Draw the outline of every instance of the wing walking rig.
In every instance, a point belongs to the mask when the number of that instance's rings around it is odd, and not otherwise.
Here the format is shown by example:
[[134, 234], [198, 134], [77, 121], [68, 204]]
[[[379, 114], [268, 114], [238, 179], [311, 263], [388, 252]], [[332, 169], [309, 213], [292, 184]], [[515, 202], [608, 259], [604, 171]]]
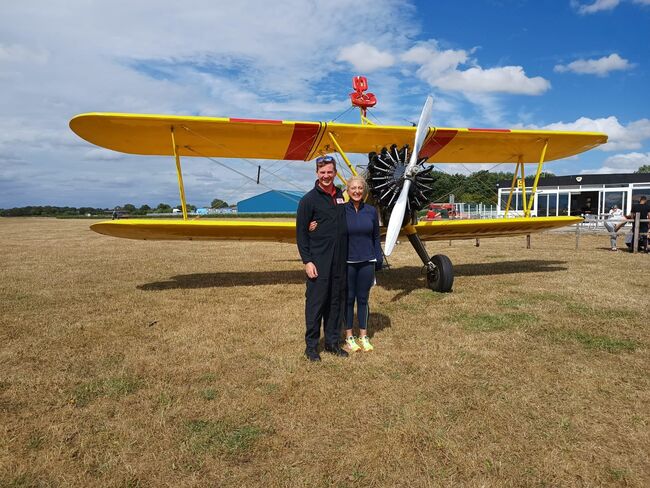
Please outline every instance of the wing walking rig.
[[[375, 125], [367, 117], [367, 110], [376, 104], [376, 96], [366, 92], [368, 87], [366, 77], [354, 77], [350, 102], [361, 110], [361, 124], [321, 122], [112, 113], [88, 113], [75, 116], [70, 122], [71, 129], [82, 138], [98, 146], [128, 154], [173, 156], [176, 165], [183, 221], [132, 219], [101, 222], [92, 225], [91, 229], [101, 234], [134, 239], [177, 240], [252, 240], [295, 242], [295, 222], [272, 222], [188, 220], [181, 166], [181, 156], [312, 161], [316, 157], [330, 153], [339, 153], [352, 175], [358, 174], [347, 153], [368, 153], [368, 163], [365, 175], [370, 195], [387, 227], [385, 253], [390, 255], [400, 233], [405, 234], [426, 267], [428, 286], [435, 291], [452, 291], [453, 271], [450, 259], [443, 255], [429, 256], [422, 241], [474, 238], [529, 234], [580, 222], [580, 217], [531, 217], [534, 197], [524, 200], [524, 217], [512, 218], [417, 222], [417, 212], [429, 203], [434, 182], [433, 167], [424, 163], [515, 163], [516, 167], [505, 211], [507, 217], [516, 185], [525, 181], [524, 165], [535, 164], [536, 170], [531, 195], [535, 194], [544, 162], [573, 156], [607, 142], [607, 135], [600, 133], [523, 130], [431, 127], [432, 99], [428, 97], [416, 127]], [[339, 172], [338, 176], [345, 183], [345, 177]]]

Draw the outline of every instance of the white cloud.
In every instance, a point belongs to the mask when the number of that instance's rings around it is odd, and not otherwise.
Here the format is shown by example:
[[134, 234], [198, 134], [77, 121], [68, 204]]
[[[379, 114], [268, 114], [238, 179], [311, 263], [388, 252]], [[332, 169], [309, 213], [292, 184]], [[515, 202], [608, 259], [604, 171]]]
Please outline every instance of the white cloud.
[[[476, 93], [501, 93], [535, 95], [539, 95], [550, 89], [550, 82], [541, 77], [528, 77], [521, 66], [508, 66], [485, 69], [477, 65], [470, 57], [471, 52], [463, 50], [440, 50], [436, 41], [432, 40], [425, 43], [421, 43], [405, 52], [401, 57], [403, 61], [421, 65], [417, 71], [417, 75], [433, 87], [448, 91]], [[459, 66], [468, 64], [472, 66], [464, 70]]]
[[582, 15], [591, 14], [602, 11], [611, 10], [617, 7], [621, 0], [597, 0], [591, 4], [580, 4], [577, 0], [572, 0], [572, 6]]
[[125, 154], [110, 150], [102, 148], [97, 147], [89, 150], [84, 154], [84, 159], [94, 161], [113, 161], [127, 158]]
[[539, 95], [550, 89], [550, 82], [541, 77], [528, 78], [521, 66], [507, 66], [505, 67], [485, 69], [478, 67], [470, 68], [464, 71], [456, 71], [445, 74], [436, 80], [436, 86], [443, 89], [479, 93], [485, 92], [492, 93], [504, 93], [530, 95]]
[[[582, 15], [592, 14], [603, 11], [607, 11], [615, 9], [621, 2], [621, 0], [597, 0], [590, 4], [582, 4], [577, 0], [571, 0], [572, 7], [577, 10], [578, 13]], [[650, 5], [650, 0], [631, 0], [632, 3], [646, 6]]]
[[601, 132], [608, 134], [608, 143], [597, 147], [604, 151], [636, 150], [641, 149], [645, 141], [650, 140], [650, 119], [641, 119], [630, 123], [626, 125], [621, 124], [615, 116], [604, 118], [594, 119], [582, 117], [573, 122], [566, 123], [562, 122], [554, 123], [541, 127], [530, 126], [536, 128], [547, 130], [572, 131]]
[[368, 73], [376, 70], [391, 67], [394, 63], [394, 56], [389, 53], [380, 51], [375, 47], [365, 42], [360, 42], [353, 45], [342, 48], [337, 59], [340, 61], [346, 61], [352, 65], [354, 69], [363, 73]]
[[48, 59], [48, 53], [45, 49], [32, 48], [27, 46], [16, 44], [4, 44], [0, 43], [0, 66], [5, 66], [10, 63], [15, 62], [23, 62], [27, 61], [33, 63], [45, 63]]
[[612, 71], [632, 69], [634, 65], [630, 63], [627, 59], [621, 58], [618, 54], [614, 53], [611, 55], [597, 59], [580, 59], [565, 65], [558, 64], [554, 67], [554, 71], [559, 73], [568, 72], [572, 72], [580, 74], [593, 74], [599, 76], [607, 76]]
[[632, 152], [634, 153], [618, 154], [608, 157], [600, 168], [596, 169], [586, 169], [581, 171], [581, 174], [591, 174], [632, 173], [639, 169], [640, 166], [646, 165], [650, 165], [650, 153], [644, 153]]

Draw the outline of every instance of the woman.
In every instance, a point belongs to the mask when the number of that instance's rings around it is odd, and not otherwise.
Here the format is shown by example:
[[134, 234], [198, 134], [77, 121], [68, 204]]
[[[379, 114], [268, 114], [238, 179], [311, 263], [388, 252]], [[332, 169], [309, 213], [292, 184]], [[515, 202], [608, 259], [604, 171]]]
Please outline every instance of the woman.
[[[364, 178], [360, 176], [353, 176], [347, 180], [347, 192], [349, 199], [345, 206], [348, 235], [347, 281], [347, 303], [345, 319], [346, 325], [346, 345], [350, 353], [361, 350], [368, 352], [374, 349], [367, 335], [367, 329], [369, 312], [368, 301], [370, 289], [375, 281], [375, 269], [381, 269], [383, 261], [383, 255], [381, 251], [378, 216], [376, 208], [363, 202], [366, 191], [366, 183]], [[357, 315], [359, 327], [359, 340], [353, 336], [352, 329], [354, 318], [354, 305], [356, 301], [357, 307]], [[318, 224], [313, 220], [308, 229], [313, 232]]]
[[[378, 215], [376, 209], [363, 201], [366, 193], [366, 183], [364, 177], [354, 176], [347, 180], [347, 192], [350, 199], [346, 204], [346, 217], [348, 229], [347, 288], [346, 331], [346, 344], [350, 352], [361, 350], [368, 352], [374, 350], [367, 335], [367, 329], [369, 313], [368, 301], [370, 290], [375, 281], [375, 270], [382, 267], [383, 257], [380, 242]], [[356, 300], [359, 329], [359, 336], [358, 343], [351, 330], [354, 320], [354, 306]]]

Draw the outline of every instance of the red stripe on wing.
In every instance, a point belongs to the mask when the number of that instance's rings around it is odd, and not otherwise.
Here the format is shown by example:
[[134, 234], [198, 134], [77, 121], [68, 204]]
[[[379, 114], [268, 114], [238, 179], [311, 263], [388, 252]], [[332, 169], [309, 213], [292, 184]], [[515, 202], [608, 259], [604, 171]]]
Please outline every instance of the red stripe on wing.
[[483, 132], [488, 132], [507, 133], [512, 131], [509, 129], [499, 129], [479, 128], [468, 128], [468, 131]]
[[285, 155], [283, 159], [288, 160], [306, 160], [309, 154], [320, 129], [320, 124], [314, 123], [295, 123], [293, 134]]
[[447, 145], [455, 137], [458, 132], [457, 130], [437, 130], [434, 135], [427, 140], [421, 150], [420, 149], [419, 157], [430, 157], [434, 155]]

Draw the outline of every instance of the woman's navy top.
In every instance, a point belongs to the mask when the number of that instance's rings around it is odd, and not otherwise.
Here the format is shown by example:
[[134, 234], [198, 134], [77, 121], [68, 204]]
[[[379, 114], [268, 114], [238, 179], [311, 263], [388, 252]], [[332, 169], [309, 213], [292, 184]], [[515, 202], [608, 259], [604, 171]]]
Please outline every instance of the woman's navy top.
[[348, 251], [347, 262], [359, 262], [376, 260], [377, 264], [376, 267], [381, 268], [383, 260], [383, 256], [380, 244], [380, 239], [378, 215], [376, 209], [372, 206], [361, 201], [358, 212], [351, 200], [345, 204], [345, 209], [348, 231]]

